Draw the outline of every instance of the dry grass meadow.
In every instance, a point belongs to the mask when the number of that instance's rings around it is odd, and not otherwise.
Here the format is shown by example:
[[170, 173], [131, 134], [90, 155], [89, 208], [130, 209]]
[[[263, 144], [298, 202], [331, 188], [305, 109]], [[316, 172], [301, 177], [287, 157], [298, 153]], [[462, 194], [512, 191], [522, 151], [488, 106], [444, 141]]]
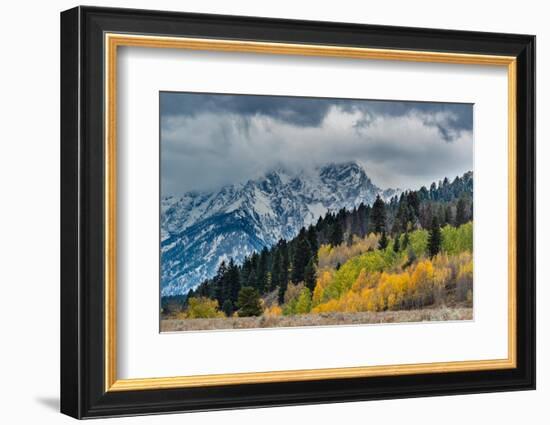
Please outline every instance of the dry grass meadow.
[[237, 329], [256, 328], [300, 327], [317, 326], [350, 325], [410, 322], [473, 320], [473, 309], [466, 307], [440, 307], [442, 308], [394, 311], [345, 313], [339, 312], [285, 316], [234, 317], [230, 318], [186, 319], [169, 319], [161, 320], [161, 332]]

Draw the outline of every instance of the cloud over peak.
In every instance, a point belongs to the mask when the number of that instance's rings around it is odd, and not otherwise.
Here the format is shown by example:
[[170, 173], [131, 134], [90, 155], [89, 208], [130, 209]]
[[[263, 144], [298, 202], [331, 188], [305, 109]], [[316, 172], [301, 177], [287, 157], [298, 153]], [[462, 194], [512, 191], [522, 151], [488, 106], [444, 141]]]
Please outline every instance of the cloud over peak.
[[161, 186], [163, 195], [179, 195], [191, 190], [208, 190], [257, 177], [271, 170], [282, 166], [288, 169], [306, 169], [332, 162], [357, 161], [363, 165], [374, 183], [381, 187], [415, 188], [445, 176], [453, 177], [473, 168], [472, 105], [436, 103], [331, 99], [275, 96], [226, 95], [161, 92], [160, 97], [161, 115]]

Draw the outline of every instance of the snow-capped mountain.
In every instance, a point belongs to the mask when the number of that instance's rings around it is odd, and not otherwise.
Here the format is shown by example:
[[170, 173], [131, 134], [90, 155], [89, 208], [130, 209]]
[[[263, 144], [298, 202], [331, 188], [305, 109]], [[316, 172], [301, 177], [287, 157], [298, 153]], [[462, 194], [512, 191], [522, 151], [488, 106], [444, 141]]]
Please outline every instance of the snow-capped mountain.
[[315, 222], [329, 211], [336, 211], [343, 207], [351, 209], [361, 203], [372, 204], [378, 194], [385, 200], [396, 194], [398, 190], [391, 189], [383, 190], [373, 184], [362, 167], [354, 162], [325, 165], [312, 171], [292, 173], [282, 170], [273, 171], [258, 179], [239, 184], [226, 186], [215, 192], [202, 193], [190, 192], [180, 198], [168, 197], [161, 200], [161, 292], [163, 296], [185, 294], [204, 280], [213, 276], [220, 262], [232, 258], [238, 263], [252, 253], [274, 244], [281, 238], [290, 239], [297, 235], [301, 228]]

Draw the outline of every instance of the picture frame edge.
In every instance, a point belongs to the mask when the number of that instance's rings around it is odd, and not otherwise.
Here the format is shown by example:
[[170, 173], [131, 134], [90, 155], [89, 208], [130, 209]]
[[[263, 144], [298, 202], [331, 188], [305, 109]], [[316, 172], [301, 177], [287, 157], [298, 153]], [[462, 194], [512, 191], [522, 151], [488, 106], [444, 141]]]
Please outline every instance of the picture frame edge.
[[[100, 183], [105, 169], [101, 165], [102, 147], [93, 144], [104, 129], [90, 129], [101, 114], [103, 99], [87, 95], [92, 87], [101, 85], [97, 75], [92, 85], [88, 77], [95, 75], [90, 65], [101, 46], [97, 46], [97, 39], [111, 22], [103, 22], [101, 17], [123, 17], [127, 25], [136, 14], [143, 19], [158, 13], [175, 20], [183, 17], [198, 22], [209, 19], [230, 21], [240, 19], [251, 24], [270, 21], [274, 25], [338, 27], [351, 31], [383, 29], [388, 32], [411, 31], [426, 36], [423, 29], [309, 21], [277, 20], [261, 18], [146, 11], [80, 6], [61, 13], [61, 282], [61, 360], [61, 412], [76, 418], [97, 417], [283, 405], [312, 404], [333, 402], [535, 389], [536, 349], [535, 273], [536, 269], [535, 219], [535, 35], [480, 33], [437, 29], [436, 34], [446, 34], [476, 40], [485, 36], [499, 39], [500, 46], [509, 43], [518, 60], [517, 132], [518, 244], [522, 243], [527, 249], [518, 249], [517, 266], [518, 295], [517, 311], [518, 325], [518, 367], [512, 370], [481, 374], [473, 372], [456, 372], [445, 386], [435, 376], [419, 375], [420, 381], [414, 383], [414, 376], [402, 378], [403, 386], [388, 378], [386, 386], [381, 383], [385, 378], [365, 379], [329, 380], [322, 385], [321, 394], [308, 393], [308, 383], [275, 383], [271, 392], [265, 386], [256, 398], [243, 399], [234, 388], [218, 387], [207, 389], [162, 390], [114, 393], [105, 391], [104, 376], [104, 359], [98, 355], [97, 347], [103, 347], [103, 328], [92, 320], [103, 307], [104, 292], [100, 281], [105, 265], [98, 253], [104, 245], [103, 236], [94, 233], [105, 224], [103, 216], [95, 217], [91, 208], [100, 211], [103, 207]], [[436, 390], [420, 385], [421, 380], [439, 383]], [[373, 393], [371, 386], [379, 384], [380, 394]], [[294, 394], [294, 399], [290, 400], [284, 391]]]

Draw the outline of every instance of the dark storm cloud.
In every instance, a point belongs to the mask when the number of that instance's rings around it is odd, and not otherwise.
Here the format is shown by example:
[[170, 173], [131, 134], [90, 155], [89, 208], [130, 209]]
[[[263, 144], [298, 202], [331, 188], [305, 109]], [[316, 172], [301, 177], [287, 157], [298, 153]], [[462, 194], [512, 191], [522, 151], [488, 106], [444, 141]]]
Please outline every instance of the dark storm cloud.
[[191, 93], [162, 92], [160, 96], [161, 109], [163, 117], [176, 116], [185, 116], [192, 117], [202, 113], [233, 113], [243, 117], [264, 116], [279, 120], [296, 126], [313, 127], [319, 126], [331, 107], [338, 106], [344, 111], [351, 112], [359, 110], [372, 115], [399, 116], [404, 115], [414, 110], [428, 117], [438, 113], [449, 113], [449, 120], [445, 123], [433, 123], [446, 141], [451, 141], [457, 131], [472, 129], [472, 107], [468, 104], [366, 100], [323, 98], [289, 97], [285, 96], [241, 95], [230, 95]]
[[161, 127], [161, 187], [163, 195], [180, 194], [192, 190], [215, 190], [222, 186], [255, 178], [275, 168], [282, 167], [292, 170], [308, 169], [330, 162], [354, 160], [362, 164], [375, 183], [382, 187], [418, 188], [444, 176], [453, 177], [473, 168], [473, 105], [441, 103], [357, 100], [271, 96], [225, 95], [163, 92], [160, 97]]
[[175, 93], [161, 93], [161, 110], [168, 116], [195, 116], [204, 112], [219, 113], [232, 113], [247, 117], [262, 115], [267, 116], [299, 126], [315, 126], [319, 125], [330, 107], [335, 101], [324, 99], [295, 98], [279, 96], [226, 95], [210, 94]]

